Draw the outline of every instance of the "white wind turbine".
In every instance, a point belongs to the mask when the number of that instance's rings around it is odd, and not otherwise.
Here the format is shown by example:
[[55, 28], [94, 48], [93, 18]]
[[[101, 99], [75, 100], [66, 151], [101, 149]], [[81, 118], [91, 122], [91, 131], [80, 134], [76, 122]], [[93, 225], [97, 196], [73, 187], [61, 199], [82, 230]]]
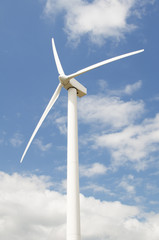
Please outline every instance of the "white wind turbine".
[[26, 153], [36, 134], [47, 115], [53, 106], [59, 95], [63, 86], [68, 92], [68, 108], [67, 143], [67, 235], [66, 240], [81, 240], [80, 227], [80, 212], [79, 189], [79, 174], [78, 151], [78, 137], [77, 114], [77, 96], [81, 97], [87, 94], [87, 89], [77, 81], [74, 78], [86, 72], [106, 64], [126, 57], [140, 53], [144, 51], [144, 49], [132, 52], [115, 57], [98, 63], [88, 67], [69, 75], [65, 75], [58, 56], [53, 37], [52, 40], [52, 44], [53, 52], [57, 68], [59, 75], [59, 79], [60, 83], [58, 85], [47, 106], [34, 131], [27, 145], [20, 161], [22, 162]]

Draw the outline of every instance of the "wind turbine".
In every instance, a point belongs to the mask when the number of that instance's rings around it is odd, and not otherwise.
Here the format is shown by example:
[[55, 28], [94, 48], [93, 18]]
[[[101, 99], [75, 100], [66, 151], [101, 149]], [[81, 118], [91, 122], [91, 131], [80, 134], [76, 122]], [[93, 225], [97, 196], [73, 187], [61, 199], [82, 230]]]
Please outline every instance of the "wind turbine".
[[79, 172], [78, 149], [78, 136], [77, 113], [77, 96], [82, 97], [87, 94], [87, 89], [77, 81], [74, 78], [84, 73], [101, 66], [111, 62], [116, 61], [123, 58], [140, 53], [144, 51], [144, 49], [124, 54], [98, 63], [85, 68], [81, 70], [69, 75], [65, 75], [56, 50], [54, 39], [52, 37], [52, 47], [56, 65], [59, 75], [59, 79], [60, 83], [58, 85], [47, 106], [34, 131], [27, 145], [20, 161], [22, 162], [27, 151], [41, 125], [45, 119], [51, 109], [59, 96], [60, 92], [63, 86], [68, 92], [68, 108], [67, 143], [67, 235], [66, 240], [81, 240], [80, 227], [80, 211], [79, 190]]

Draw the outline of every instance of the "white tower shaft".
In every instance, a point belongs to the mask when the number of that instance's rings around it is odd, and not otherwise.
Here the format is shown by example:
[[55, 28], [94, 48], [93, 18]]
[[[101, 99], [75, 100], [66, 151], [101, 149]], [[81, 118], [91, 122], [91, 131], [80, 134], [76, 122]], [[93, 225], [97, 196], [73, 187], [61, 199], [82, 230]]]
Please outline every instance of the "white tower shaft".
[[70, 88], [68, 91], [68, 130], [67, 157], [67, 240], [79, 240], [81, 239], [80, 232], [80, 209], [79, 190], [79, 170], [78, 149], [78, 135], [77, 114], [77, 90], [74, 88]]

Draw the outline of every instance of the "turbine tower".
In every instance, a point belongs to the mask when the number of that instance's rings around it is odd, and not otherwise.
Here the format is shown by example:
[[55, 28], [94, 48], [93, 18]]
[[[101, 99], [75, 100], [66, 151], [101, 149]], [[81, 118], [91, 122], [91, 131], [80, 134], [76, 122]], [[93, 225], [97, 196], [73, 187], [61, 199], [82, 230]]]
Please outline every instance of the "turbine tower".
[[98, 63], [90, 66], [74, 73], [69, 75], [65, 75], [56, 50], [54, 40], [52, 37], [52, 47], [56, 65], [59, 75], [59, 79], [60, 83], [58, 85], [47, 106], [34, 131], [27, 145], [20, 161], [22, 162], [27, 151], [41, 125], [45, 119], [51, 109], [59, 96], [60, 92], [63, 86], [68, 92], [68, 111], [67, 144], [67, 235], [66, 240], [81, 240], [80, 221], [80, 210], [79, 189], [79, 172], [78, 149], [78, 135], [77, 112], [77, 96], [82, 97], [87, 94], [87, 89], [77, 81], [74, 78], [84, 73], [101, 66], [114, 61], [133, 55], [140, 53], [144, 51], [144, 49], [132, 52], [115, 57]]

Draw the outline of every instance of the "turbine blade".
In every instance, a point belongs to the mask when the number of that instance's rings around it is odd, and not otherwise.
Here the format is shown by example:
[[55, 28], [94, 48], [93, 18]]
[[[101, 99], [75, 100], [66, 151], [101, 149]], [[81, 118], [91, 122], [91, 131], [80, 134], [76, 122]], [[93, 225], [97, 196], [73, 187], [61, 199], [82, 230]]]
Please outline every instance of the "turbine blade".
[[23, 160], [25, 155], [26, 155], [26, 153], [34, 138], [39, 129], [46, 117], [49, 112], [57, 99], [59, 96], [62, 86], [62, 85], [60, 82], [56, 89], [47, 106], [44, 112], [37, 125], [27, 145], [20, 161], [22, 163]]
[[143, 49], [141, 50], [140, 50], [128, 53], [115, 57], [103, 61], [90, 66], [76, 72], [67, 76], [68, 79], [74, 78], [84, 73], [99, 67], [103, 65], [107, 64], [111, 62], [116, 61], [120, 59], [125, 58], [129, 56], [134, 55], [140, 53], [144, 51], [144, 49]]
[[54, 40], [52, 37], [52, 45], [53, 53], [55, 61], [59, 75], [64, 75], [64, 72], [59, 58], [57, 52]]

